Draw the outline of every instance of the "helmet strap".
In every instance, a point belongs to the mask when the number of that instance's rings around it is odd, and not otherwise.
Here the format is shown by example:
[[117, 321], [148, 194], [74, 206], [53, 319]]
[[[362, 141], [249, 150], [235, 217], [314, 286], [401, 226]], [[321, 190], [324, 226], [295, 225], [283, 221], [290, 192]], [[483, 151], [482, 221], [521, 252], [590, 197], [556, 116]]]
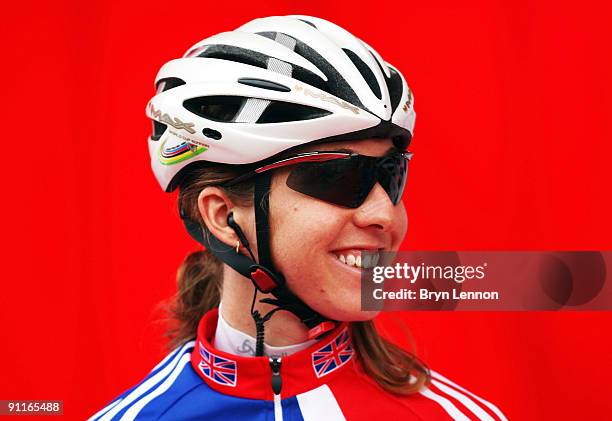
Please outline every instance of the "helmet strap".
[[[258, 262], [254, 262], [254, 256], [244, 234], [237, 223], [233, 219], [232, 213], [228, 214], [228, 225], [234, 230], [249, 253], [251, 258], [235, 250], [235, 248], [222, 242], [210, 233], [206, 233], [201, 225], [193, 221], [179, 208], [180, 215], [189, 234], [215, 256], [242, 275], [251, 279], [255, 287], [251, 311], [256, 327], [256, 356], [263, 356], [264, 332], [264, 325], [277, 310], [284, 310], [292, 312], [308, 329], [309, 339], [318, 338], [335, 328], [336, 322], [324, 317], [312, 309], [290, 291], [282, 274], [276, 271], [272, 262], [270, 247], [269, 206], [269, 193], [271, 182], [271, 172], [261, 174], [255, 178], [254, 196], [256, 231], [258, 251]], [[260, 302], [277, 306], [263, 317], [254, 307], [258, 291], [272, 294], [275, 298], [263, 298]]]

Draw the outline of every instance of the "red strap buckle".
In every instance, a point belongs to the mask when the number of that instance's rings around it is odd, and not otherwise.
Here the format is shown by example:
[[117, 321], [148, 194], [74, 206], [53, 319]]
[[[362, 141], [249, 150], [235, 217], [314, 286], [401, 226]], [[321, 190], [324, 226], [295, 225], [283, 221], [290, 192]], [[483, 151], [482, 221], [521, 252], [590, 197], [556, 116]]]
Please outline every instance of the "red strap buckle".
[[319, 337], [321, 335], [334, 329], [335, 327], [335, 323], [330, 321], [324, 321], [311, 329], [308, 331], [308, 335], [309, 339], [315, 339]]
[[250, 276], [258, 290], [263, 293], [267, 293], [277, 287], [277, 283], [273, 277], [265, 271], [259, 267], [250, 273]]

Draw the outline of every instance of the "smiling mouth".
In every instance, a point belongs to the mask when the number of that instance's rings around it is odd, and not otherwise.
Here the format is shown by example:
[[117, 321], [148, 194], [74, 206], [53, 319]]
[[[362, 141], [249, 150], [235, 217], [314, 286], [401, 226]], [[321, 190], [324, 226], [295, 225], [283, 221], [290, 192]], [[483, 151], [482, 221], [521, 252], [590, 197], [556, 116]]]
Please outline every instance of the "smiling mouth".
[[379, 250], [363, 250], [361, 251], [354, 250], [350, 251], [336, 252], [333, 253], [340, 262], [350, 267], [360, 268], [365, 269], [370, 269], [376, 266], [379, 260], [380, 256]]

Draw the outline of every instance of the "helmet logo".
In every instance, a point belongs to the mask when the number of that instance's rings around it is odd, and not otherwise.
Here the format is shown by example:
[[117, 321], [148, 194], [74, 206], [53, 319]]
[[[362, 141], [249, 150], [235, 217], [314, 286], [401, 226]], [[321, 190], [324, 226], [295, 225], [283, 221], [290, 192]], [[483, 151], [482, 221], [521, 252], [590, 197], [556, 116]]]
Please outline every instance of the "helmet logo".
[[332, 103], [343, 108], [351, 111], [356, 114], [359, 114], [359, 108], [337, 98], [335, 96], [329, 95], [323, 92], [315, 92], [309, 89], [299, 85], [295, 85], [294, 89], [299, 92], [303, 92], [303, 94], [324, 101]]
[[159, 160], [162, 165], [172, 165], [192, 158], [204, 152], [208, 149], [206, 146], [195, 145], [187, 141], [177, 142], [172, 140], [168, 146], [168, 139], [165, 139], [159, 149]]
[[164, 113], [160, 110], [156, 110], [152, 103], [150, 103], [149, 106], [152, 117], [163, 123], [169, 124], [170, 125], [177, 129], [183, 129], [191, 134], [195, 134], [196, 132], [194, 128], [195, 123], [183, 122], [177, 117], [172, 118], [166, 113]]

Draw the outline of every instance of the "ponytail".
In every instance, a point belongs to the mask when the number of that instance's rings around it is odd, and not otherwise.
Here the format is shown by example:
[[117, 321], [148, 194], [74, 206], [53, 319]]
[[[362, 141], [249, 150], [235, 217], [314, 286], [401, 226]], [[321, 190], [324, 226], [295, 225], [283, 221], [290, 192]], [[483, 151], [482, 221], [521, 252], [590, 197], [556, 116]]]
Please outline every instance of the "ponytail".
[[352, 336], [352, 341], [364, 372], [384, 389], [395, 394], [406, 395], [418, 392], [421, 388], [429, 383], [431, 378], [429, 368], [413, 354], [382, 337], [374, 325], [373, 320], [350, 323]]
[[166, 334], [170, 337], [169, 348], [173, 349], [194, 338], [195, 338], [198, 324], [204, 313], [219, 306], [222, 274], [222, 265], [220, 261], [205, 249], [188, 254], [177, 271], [177, 293], [172, 306], [170, 308], [171, 317], [177, 322], [175, 326], [170, 328]]

